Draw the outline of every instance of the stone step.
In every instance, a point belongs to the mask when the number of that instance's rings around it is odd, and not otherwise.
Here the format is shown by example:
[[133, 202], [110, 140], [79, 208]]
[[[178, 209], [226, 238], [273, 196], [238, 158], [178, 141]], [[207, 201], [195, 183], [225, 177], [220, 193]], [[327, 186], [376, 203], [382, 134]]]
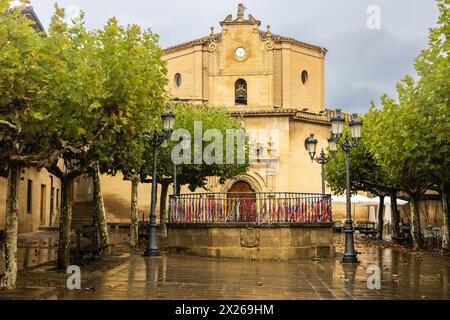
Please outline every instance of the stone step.
[[56, 226], [41, 226], [39, 227], [39, 231], [59, 231], [59, 225], [54, 225]]
[[80, 227], [84, 225], [89, 225], [93, 223], [94, 207], [94, 203], [92, 202], [82, 202], [80, 203], [74, 203], [72, 207], [72, 227]]

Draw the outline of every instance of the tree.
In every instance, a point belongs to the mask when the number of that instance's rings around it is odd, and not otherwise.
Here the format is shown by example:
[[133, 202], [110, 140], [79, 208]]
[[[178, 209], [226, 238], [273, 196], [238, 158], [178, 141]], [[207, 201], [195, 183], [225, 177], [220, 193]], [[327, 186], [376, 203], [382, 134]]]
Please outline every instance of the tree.
[[[5, 272], [0, 282], [0, 286], [7, 289], [15, 289], [17, 274], [17, 261], [18, 193], [19, 182], [23, 169], [27, 167], [32, 167], [42, 168], [56, 160], [65, 146], [51, 135], [54, 117], [51, 115], [47, 118], [43, 115], [50, 114], [51, 107], [44, 103], [48, 89], [48, 84], [40, 77], [49, 67], [44, 63], [48, 58], [41, 52], [42, 38], [31, 26], [33, 22], [21, 13], [23, 5], [10, 10], [10, 0], [0, 0], [0, 45], [1, 49], [0, 60], [0, 160], [1, 174], [7, 176], [7, 201], [5, 230], [6, 234], [3, 256]], [[57, 63], [57, 57], [51, 57], [51, 63]]]
[[449, 202], [450, 192], [450, 147], [448, 141], [448, 134], [450, 130], [450, 120], [448, 116], [450, 108], [450, 83], [449, 79], [450, 69], [450, 0], [438, 0], [437, 4], [440, 10], [440, 15], [437, 27], [430, 30], [429, 43], [429, 48], [423, 51], [416, 60], [415, 68], [420, 77], [418, 84], [421, 95], [420, 116], [420, 125], [426, 130], [422, 138], [424, 145], [428, 151], [426, 160], [429, 167], [429, 172], [434, 184], [433, 188], [440, 193], [443, 206], [444, 216], [443, 248], [446, 253], [450, 253], [450, 206]]
[[448, 115], [450, 96], [450, 85], [448, 78], [450, 67], [449, 45], [450, 15], [450, 0], [437, 0], [440, 11], [440, 16], [437, 27], [430, 30], [429, 48], [423, 51], [416, 60], [415, 67], [420, 77], [416, 83], [410, 76], [405, 77], [397, 86], [398, 96], [398, 101], [386, 96], [382, 97], [383, 110], [379, 111], [379, 115], [371, 137], [371, 149], [377, 161], [386, 172], [390, 178], [398, 182], [399, 188], [409, 195], [411, 207], [412, 232], [415, 249], [420, 248], [421, 242], [418, 200], [428, 189], [435, 189], [440, 192], [444, 209], [444, 232], [443, 249], [448, 252], [450, 244], [449, 227], [450, 220], [448, 199], [450, 186], [449, 170], [450, 148], [448, 141], [448, 134], [450, 126]]
[[[378, 237], [381, 241], [383, 237], [383, 227], [384, 197], [398, 193], [394, 184], [388, 177], [381, 167], [377, 163], [372, 152], [369, 147], [370, 143], [369, 138], [371, 134], [371, 126], [374, 120], [374, 109], [364, 117], [364, 127], [361, 142], [350, 154], [350, 163], [351, 193], [356, 194], [360, 191], [369, 192], [380, 197], [380, 201], [378, 217]], [[327, 183], [336, 194], [344, 194], [346, 190], [345, 154], [340, 148], [334, 160], [327, 164], [325, 170]], [[398, 235], [399, 219], [399, 215], [398, 211], [393, 210], [394, 220], [394, 235]]]
[[400, 190], [405, 191], [409, 197], [411, 208], [411, 231], [413, 238], [415, 248], [419, 249], [421, 245], [420, 220], [418, 203], [420, 198], [429, 188], [431, 184], [429, 178], [426, 157], [427, 148], [421, 141], [421, 136], [426, 129], [420, 126], [419, 121], [417, 100], [418, 98], [416, 89], [412, 78], [408, 77], [398, 85], [399, 102], [384, 96], [382, 98], [383, 110], [370, 138], [372, 151], [373, 151], [377, 160], [387, 173], [391, 179], [397, 181]]
[[146, 148], [149, 148], [149, 141], [146, 128], [142, 126], [136, 130], [138, 132], [134, 138], [129, 141], [123, 140], [121, 137], [117, 142], [121, 145], [113, 150], [113, 161], [103, 162], [101, 168], [103, 173], [111, 175], [115, 175], [120, 171], [123, 175], [125, 181], [130, 181], [132, 186], [131, 189], [131, 195], [130, 218], [131, 222], [130, 229], [130, 246], [133, 248], [138, 245], [138, 188], [141, 181], [141, 173], [145, 164], [145, 152]]
[[62, 61], [59, 70], [64, 76], [63, 80], [53, 84], [55, 104], [53, 112], [57, 114], [59, 119], [55, 133], [66, 145], [66, 150], [62, 155], [64, 170], [59, 169], [55, 161], [48, 169], [62, 180], [62, 205], [59, 249], [58, 254], [58, 268], [63, 269], [68, 267], [70, 255], [71, 206], [68, 195], [70, 188], [75, 178], [83, 174], [93, 174], [94, 184], [97, 217], [99, 222], [100, 238], [100, 246], [108, 247], [108, 238], [106, 218], [100, 189], [99, 164], [113, 161], [121, 140], [130, 141], [136, 136], [136, 122], [152, 128], [154, 116], [163, 104], [166, 68], [161, 59], [162, 51], [157, 45], [158, 37], [149, 30], [143, 31], [136, 25], [120, 27], [116, 19], [110, 19], [104, 29], [90, 32], [85, 30], [83, 15], [70, 27], [63, 21], [65, 11], [57, 7], [49, 32], [49, 48], [54, 48], [53, 54], [59, 55]]
[[[228, 179], [232, 179], [247, 172], [249, 168], [248, 143], [241, 119], [231, 117], [226, 109], [218, 107], [185, 105], [179, 104], [174, 111], [176, 115], [174, 140], [169, 143], [165, 151], [159, 152], [158, 161], [158, 173], [157, 182], [161, 185], [160, 200], [160, 218], [162, 229], [161, 235], [165, 237], [167, 233], [165, 223], [167, 198], [169, 186], [173, 183], [174, 173], [174, 163], [172, 158], [174, 155], [184, 157], [185, 162], [176, 165], [177, 184], [179, 188], [186, 184], [192, 192], [200, 188], [207, 189], [207, 182], [209, 177], [218, 177], [222, 185]], [[152, 182], [145, 178], [152, 175], [152, 151], [150, 147], [145, 150], [145, 163], [141, 172], [141, 181]], [[194, 161], [196, 151], [195, 136], [196, 124], [201, 137], [199, 154], [205, 157], [199, 161]], [[231, 133], [240, 132], [243, 138], [241, 146], [236, 139], [227, 139], [227, 131]], [[230, 149], [234, 154], [232, 163], [227, 163], [227, 147], [226, 143], [230, 143]], [[186, 144], [184, 152], [175, 148], [183, 138]], [[210, 129], [214, 130], [216, 136], [207, 136], [207, 132], [213, 133]], [[219, 145], [223, 147], [222, 151], [214, 147]], [[238, 161], [238, 155], [243, 155], [242, 161]]]

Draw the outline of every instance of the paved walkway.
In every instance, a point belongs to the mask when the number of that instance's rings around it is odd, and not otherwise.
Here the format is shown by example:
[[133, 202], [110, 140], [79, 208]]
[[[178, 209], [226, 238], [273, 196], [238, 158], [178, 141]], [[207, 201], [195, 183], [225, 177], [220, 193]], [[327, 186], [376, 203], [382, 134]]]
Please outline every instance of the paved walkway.
[[[450, 259], [428, 254], [416, 255], [391, 249], [358, 245], [360, 265], [342, 265], [338, 259], [315, 261], [294, 261], [288, 262], [266, 261], [229, 260], [179, 256], [168, 256], [156, 258], [144, 258], [136, 254], [126, 263], [109, 271], [93, 282], [82, 284], [83, 288], [91, 288], [78, 291], [62, 290], [51, 298], [60, 299], [98, 299], [102, 300], [127, 299], [208, 299], [212, 300], [233, 299], [272, 299], [276, 300], [305, 299], [450, 299]], [[367, 269], [371, 264], [381, 267], [381, 290], [371, 290], [367, 288]], [[338, 238], [338, 250], [343, 246]]]
[[[18, 235], [18, 249], [17, 253], [18, 263], [18, 270], [23, 270], [55, 260], [57, 255], [57, 245], [59, 236], [59, 232], [55, 231], [40, 231], [31, 233]], [[2, 257], [3, 253], [3, 243], [0, 241], [0, 274], [3, 270], [3, 261]]]

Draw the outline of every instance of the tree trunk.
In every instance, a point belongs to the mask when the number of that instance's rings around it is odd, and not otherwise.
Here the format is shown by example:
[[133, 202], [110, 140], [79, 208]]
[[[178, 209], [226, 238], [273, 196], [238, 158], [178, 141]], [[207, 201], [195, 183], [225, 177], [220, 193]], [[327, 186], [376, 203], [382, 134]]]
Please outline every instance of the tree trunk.
[[106, 254], [111, 253], [111, 249], [109, 246], [109, 238], [107, 220], [105, 211], [100, 178], [100, 173], [99, 168], [97, 165], [92, 171], [93, 184], [94, 200], [95, 213], [97, 218], [99, 237], [100, 247], [106, 248], [102, 251]]
[[413, 240], [414, 248], [418, 251], [421, 247], [421, 243], [420, 224], [420, 219], [418, 203], [418, 197], [415, 195], [409, 194], [410, 199], [411, 217], [411, 232]]
[[160, 205], [160, 237], [164, 239], [166, 239], [168, 235], [167, 235], [166, 214], [166, 207], [167, 197], [168, 193], [169, 183], [164, 182], [161, 184]]
[[70, 242], [72, 219], [72, 213], [71, 192], [73, 180], [69, 180], [61, 179], [61, 203], [60, 228], [60, 232], [58, 252], [57, 262], [57, 266], [58, 270], [66, 270], [70, 264]]
[[12, 290], [16, 288], [17, 270], [17, 244], [18, 222], [18, 198], [19, 184], [21, 172], [21, 165], [9, 165], [7, 185], [7, 196], [5, 220], [5, 241], [3, 251], [4, 274], [0, 280], [0, 288], [8, 290]]
[[443, 183], [440, 188], [441, 190], [441, 195], [443, 210], [444, 222], [442, 238], [442, 248], [444, 252], [446, 255], [450, 254], [450, 210], [449, 206], [450, 186], [447, 185]]
[[384, 202], [385, 196], [379, 196], [380, 200], [379, 206], [378, 217], [378, 238], [379, 240], [383, 240], [383, 236], [384, 218], [384, 206], [385, 208]]
[[131, 218], [130, 239], [130, 246], [134, 248], [138, 245], [138, 194], [138, 190], [139, 180], [134, 178], [130, 181], [132, 182], [131, 195]]
[[399, 237], [400, 235], [400, 225], [399, 227], [400, 221], [400, 213], [398, 209], [397, 202], [398, 198], [396, 193], [393, 193], [391, 196], [391, 206], [393, 222], [393, 236], [395, 237]]

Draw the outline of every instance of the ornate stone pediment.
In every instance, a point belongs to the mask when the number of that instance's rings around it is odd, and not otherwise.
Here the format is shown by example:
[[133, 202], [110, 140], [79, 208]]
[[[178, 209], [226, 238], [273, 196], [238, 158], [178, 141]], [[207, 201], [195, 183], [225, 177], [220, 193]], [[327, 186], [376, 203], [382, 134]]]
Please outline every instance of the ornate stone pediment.
[[254, 25], [260, 26], [261, 22], [260, 21], [256, 19], [250, 14], [249, 15], [248, 19], [245, 19], [244, 14], [246, 8], [243, 4], [239, 4], [238, 6], [237, 13], [237, 18], [233, 20], [233, 19], [232, 15], [228, 15], [220, 24], [221, 26], [230, 25], [237, 25], [241, 24]]

